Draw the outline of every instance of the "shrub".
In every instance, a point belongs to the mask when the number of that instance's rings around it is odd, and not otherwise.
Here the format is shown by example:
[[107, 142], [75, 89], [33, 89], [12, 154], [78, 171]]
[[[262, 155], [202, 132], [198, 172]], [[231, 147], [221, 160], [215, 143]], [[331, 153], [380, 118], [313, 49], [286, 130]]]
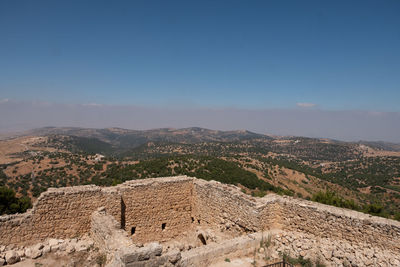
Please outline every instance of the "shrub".
[[346, 208], [355, 210], [359, 210], [359, 208], [356, 203], [352, 200], [347, 200], [342, 198], [335, 193], [335, 192], [327, 190], [328, 191], [323, 192], [321, 191], [317, 193], [312, 196], [312, 201], [320, 202], [321, 203], [338, 207], [342, 208]]
[[28, 209], [32, 207], [30, 198], [26, 197], [17, 198], [15, 194], [15, 191], [9, 188], [3, 186], [1, 187], [0, 188], [0, 215], [5, 214], [22, 213], [26, 211]]
[[96, 263], [100, 266], [105, 266], [107, 259], [107, 258], [105, 254], [99, 254], [96, 258]]

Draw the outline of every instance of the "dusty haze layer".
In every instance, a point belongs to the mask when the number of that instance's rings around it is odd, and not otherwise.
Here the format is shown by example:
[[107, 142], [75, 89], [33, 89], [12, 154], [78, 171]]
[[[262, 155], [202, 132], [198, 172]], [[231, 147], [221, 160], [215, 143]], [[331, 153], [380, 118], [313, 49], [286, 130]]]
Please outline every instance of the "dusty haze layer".
[[91, 104], [83, 105], [34, 102], [17, 102], [8, 100], [0, 102], [0, 133], [12, 132], [47, 126], [69, 126], [98, 128], [115, 127], [134, 129], [148, 129], [166, 127], [181, 128], [194, 126], [222, 130], [246, 129], [254, 132], [281, 135], [292, 135], [314, 137], [324, 137], [342, 140], [353, 141], [362, 140], [400, 142], [400, 112], [342, 111], [329, 111], [309, 108], [249, 110], [233, 108], [214, 109], [210, 108], [195, 108], [181, 107], [177, 105], [166, 108], [158, 108], [127, 106], [118, 106]]

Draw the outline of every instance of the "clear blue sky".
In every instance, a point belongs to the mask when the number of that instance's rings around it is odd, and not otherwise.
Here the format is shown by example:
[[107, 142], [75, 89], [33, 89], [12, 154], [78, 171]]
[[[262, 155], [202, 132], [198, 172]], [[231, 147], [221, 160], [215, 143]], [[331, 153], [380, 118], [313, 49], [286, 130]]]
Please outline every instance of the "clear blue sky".
[[295, 108], [297, 103], [312, 103], [324, 110], [353, 110], [400, 111], [400, 1], [243, 1], [56, 1], [20, 1], [2, 0], [0, 4], [0, 98], [27, 101], [32, 100], [74, 104], [93, 103], [120, 105], [165, 106], [182, 103], [187, 106], [208, 107], [234, 107], [250, 109], [279, 108]]

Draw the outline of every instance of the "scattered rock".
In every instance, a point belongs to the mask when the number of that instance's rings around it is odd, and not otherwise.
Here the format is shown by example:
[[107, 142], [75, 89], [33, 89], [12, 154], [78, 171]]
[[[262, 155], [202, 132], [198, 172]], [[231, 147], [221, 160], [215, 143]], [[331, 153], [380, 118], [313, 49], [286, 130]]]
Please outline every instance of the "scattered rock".
[[16, 251], [17, 253], [20, 258], [25, 257], [25, 250], [20, 250]]
[[41, 256], [42, 255], [42, 251], [38, 249], [37, 250], [37, 246], [33, 247], [31, 247], [26, 249], [25, 252], [26, 257], [29, 258], [35, 259]]
[[392, 258], [390, 258], [390, 264], [392, 264], [392, 266], [400, 266], [400, 261], [396, 259]]
[[181, 254], [179, 250], [177, 249], [174, 250], [168, 253], [168, 261], [173, 264], [177, 263], [181, 258]]
[[58, 250], [61, 251], [65, 251], [67, 246], [67, 244], [66, 243], [63, 243], [59, 244]]
[[177, 243], [177, 247], [180, 251], [184, 251], [185, 247], [184, 244], [180, 243], [178, 245]]
[[58, 245], [54, 245], [50, 246], [50, 250], [51, 252], [55, 252], [59, 250], [60, 245], [56, 244]]
[[42, 251], [44, 254], [52, 252], [51, 251], [51, 247], [48, 245], [47, 245], [43, 247]]
[[341, 249], [337, 248], [335, 250], [334, 248], [333, 255], [333, 256], [339, 259], [343, 258], [344, 257], [344, 253]]
[[58, 240], [56, 239], [49, 239], [48, 242], [48, 244], [50, 247], [58, 245]]
[[67, 245], [66, 249], [66, 253], [69, 254], [73, 253], [74, 251], [75, 253], [75, 247], [74, 246], [70, 244], [71, 245]]
[[7, 251], [5, 255], [5, 259], [8, 265], [9, 264], [13, 264], [20, 261], [20, 258], [16, 251], [12, 250], [8, 251]]
[[145, 258], [150, 258], [156, 256], [160, 256], [162, 253], [162, 245], [161, 245], [157, 242], [153, 242], [151, 243], [150, 243], [144, 247], [143, 248], [143, 254]]
[[128, 252], [130, 253], [125, 253], [123, 261], [127, 263], [129, 262], [144, 261], [148, 260], [157, 256], [160, 256], [162, 252], [162, 246], [157, 242], [152, 242], [154, 243], [150, 243], [143, 247], [134, 249], [130, 248], [126, 248], [127, 250], [131, 249], [132, 250]]
[[86, 260], [87, 262], [91, 262], [93, 259], [93, 255], [91, 254], [90, 253]]
[[34, 246], [34, 249], [39, 250], [43, 249], [44, 245], [41, 243], [37, 244]]
[[374, 251], [371, 249], [366, 248], [365, 250], [364, 248], [364, 254], [367, 258], [371, 259], [374, 255]]
[[330, 260], [332, 257], [332, 250], [328, 249], [324, 250], [323, 249], [322, 253], [325, 258], [325, 259]]
[[342, 266], [342, 262], [340, 261], [341, 260], [335, 257], [333, 257], [332, 260], [336, 265], [337, 266]]
[[100, 213], [104, 213], [105, 215], [106, 211], [106, 208], [104, 207], [100, 207], [96, 210]]
[[345, 257], [343, 260], [343, 265], [346, 266], [351, 266], [351, 264]]
[[88, 250], [90, 246], [89, 242], [83, 240], [79, 240], [81, 241], [78, 241], [75, 247], [75, 249], [77, 252], [86, 251]]

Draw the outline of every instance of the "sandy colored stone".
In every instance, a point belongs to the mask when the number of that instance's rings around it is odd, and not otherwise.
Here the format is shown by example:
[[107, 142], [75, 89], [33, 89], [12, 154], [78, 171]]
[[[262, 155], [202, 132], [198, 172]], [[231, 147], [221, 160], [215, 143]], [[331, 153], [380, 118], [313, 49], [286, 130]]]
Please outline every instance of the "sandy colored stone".
[[[41, 194], [31, 210], [23, 214], [0, 216], [0, 250], [14, 246], [15, 251], [22, 245], [37, 245], [35, 251], [72, 251], [68, 246], [73, 244], [75, 251], [85, 251], [94, 245], [82, 237], [87, 234], [97, 235], [104, 248], [118, 251], [122, 243], [136, 244], [135, 251], [141, 243], [144, 251], [149, 242], [165, 242], [176, 239], [183, 234], [192, 233], [201, 234], [196, 243], [177, 244], [173, 247], [185, 252], [196, 250], [201, 246], [208, 247], [210, 243], [215, 244], [218, 239], [209, 235], [206, 230], [195, 232], [198, 227], [215, 230], [224, 237], [218, 241], [221, 245], [226, 239], [233, 240], [246, 234], [279, 231], [286, 233], [276, 238], [276, 251], [290, 250], [296, 255], [307, 257], [321, 256], [332, 264], [347, 262], [361, 266], [365, 265], [400, 261], [400, 222], [299, 199], [271, 194], [261, 198], [256, 198], [243, 194], [238, 187], [213, 181], [207, 181], [181, 176], [180, 177], [158, 178], [129, 181], [115, 187], [103, 188], [91, 185], [63, 188], [53, 188]], [[154, 263], [169, 262], [162, 254], [154, 257]], [[67, 244], [61, 239], [80, 238]], [[94, 224], [92, 214], [97, 211], [98, 219]], [[103, 215], [110, 219], [111, 224], [104, 228], [106, 219]], [[208, 251], [205, 255], [218, 256]], [[93, 234], [93, 229], [99, 232]], [[185, 260], [184, 254], [181, 260]]]
[[12, 250], [8, 251], [7, 251], [5, 255], [5, 259], [8, 265], [9, 264], [13, 264], [21, 260], [20, 259], [20, 258], [16, 251]]

